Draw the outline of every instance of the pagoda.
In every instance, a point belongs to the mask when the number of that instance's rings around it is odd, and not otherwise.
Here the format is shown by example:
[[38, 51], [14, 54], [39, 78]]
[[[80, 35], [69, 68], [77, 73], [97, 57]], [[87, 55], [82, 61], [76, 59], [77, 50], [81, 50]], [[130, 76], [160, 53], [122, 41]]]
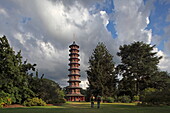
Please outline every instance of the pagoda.
[[67, 101], [85, 101], [85, 99], [84, 95], [82, 95], [80, 91], [81, 90], [81, 86], [80, 88], [79, 83], [81, 82], [79, 78], [80, 78], [80, 74], [79, 73], [80, 69], [79, 68], [80, 64], [79, 63], [80, 59], [78, 58], [79, 56], [79, 47], [75, 42], [75, 40], [72, 45], [69, 46], [70, 50], [68, 51], [70, 52], [69, 57], [70, 55], [69, 62], [70, 60], [69, 66], [70, 68], [68, 69], [69, 73], [68, 78], [69, 76], [68, 84], [69, 82], [69, 86], [67, 88], [68, 92], [66, 96], [67, 96]]

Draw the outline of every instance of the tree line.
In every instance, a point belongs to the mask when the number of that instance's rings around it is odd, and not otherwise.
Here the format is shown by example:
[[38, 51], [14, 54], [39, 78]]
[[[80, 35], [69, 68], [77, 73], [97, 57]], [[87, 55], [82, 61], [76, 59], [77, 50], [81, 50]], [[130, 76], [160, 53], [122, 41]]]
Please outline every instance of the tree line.
[[29, 99], [36, 97], [36, 98], [40, 98], [47, 103], [54, 103], [63, 102], [64, 100], [63, 101], [64, 94], [59, 84], [51, 80], [44, 78], [44, 74], [40, 76], [39, 77], [38, 70], [34, 67], [36, 67], [36, 64], [32, 64], [27, 61], [28, 60], [23, 61], [22, 56], [20, 51], [16, 53], [10, 45], [6, 36], [2, 36], [4, 37], [0, 37], [0, 106], [1, 108], [2, 104], [7, 103], [9, 100], [9, 103], [17, 103], [22, 104]]
[[[165, 71], [161, 71], [158, 67], [159, 62], [162, 57], [163, 56], [158, 56], [156, 51], [155, 53], [153, 50], [155, 46], [156, 45], [147, 44], [143, 42], [134, 42], [128, 45], [124, 45], [119, 47], [119, 52], [117, 52], [117, 54], [121, 60], [121, 62], [117, 65], [116, 66], [113, 60], [113, 57], [107, 49], [104, 43], [98, 43], [91, 56], [89, 59], [89, 66], [87, 72], [87, 78], [89, 82], [86, 96], [89, 97], [91, 94], [104, 96], [103, 97], [103, 99], [108, 100], [107, 97], [111, 98], [116, 101], [118, 101], [122, 99], [127, 99], [127, 98], [132, 101], [132, 100], [143, 101], [143, 103], [149, 103], [147, 99], [146, 101], [147, 96], [155, 95], [157, 91], [160, 94], [164, 94], [162, 93], [167, 92], [169, 93], [163, 96], [167, 96], [170, 92], [170, 78], [169, 73]], [[155, 96], [154, 99], [158, 97], [159, 96]], [[166, 97], [169, 99], [170, 101], [170, 97]]]
[[[89, 59], [89, 66], [87, 71], [87, 78], [89, 82], [87, 90], [80, 90], [86, 97], [87, 102], [92, 94], [96, 96], [101, 95], [105, 101], [110, 102], [121, 102], [142, 101], [143, 104], [149, 104], [147, 103], [156, 104], [170, 104], [170, 78], [169, 73], [165, 71], [161, 71], [158, 67], [159, 62], [162, 56], [159, 57], [156, 52], [153, 51], [155, 45], [147, 44], [143, 42], [134, 42], [128, 45], [124, 45], [119, 47], [119, 51], [117, 54], [121, 60], [120, 64], [116, 64], [113, 60], [114, 56], [108, 51], [104, 43], [98, 43], [92, 54]], [[44, 78], [44, 74], [39, 77], [38, 71], [36, 68], [36, 64], [30, 64], [27, 60], [23, 61], [22, 56], [20, 51], [16, 53], [10, 45], [6, 36], [2, 36], [4, 37], [0, 37], [0, 108], [3, 103], [16, 103], [28, 105], [32, 104], [36, 105], [40, 103], [43, 105], [46, 105], [41, 101], [43, 100], [46, 103], [60, 103], [64, 102], [64, 95], [67, 91], [63, 92], [63, 91], [59, 84], [51, 80]], [[32, 102], [36, 100], [36, 104]]]

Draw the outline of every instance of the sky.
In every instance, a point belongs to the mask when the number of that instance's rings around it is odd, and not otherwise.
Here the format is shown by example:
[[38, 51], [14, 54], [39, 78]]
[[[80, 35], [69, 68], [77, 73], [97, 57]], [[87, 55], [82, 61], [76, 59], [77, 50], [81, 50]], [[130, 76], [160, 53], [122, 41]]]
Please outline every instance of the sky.
[[88, 61], [92, 53], [98, 42], [103, 42], [107, 47], [107, 48], [114, 57], [113, 58], [116, 65], [120, 63], [120, 58], [116, 54], [119, 50], [120, 45], [129, 44], [133, 43], [135, 41], [142, 41], [148, 44], [156, 45], [154, 49], [158, 56], [163, 56], [158, 66], [160, 70], [170, 72], [170, 0], [0, 0], [0, 36], [6, 35], [11, 45], [16, 52], [20, 50], [22, 51], [23, 60], [27, 60], [31, 63], [36, 63], [40, 75], [44, 73], [46, 78], [54, 80], [63, 87], [68, 86], [67, 79], [68, 81], [69, 46], [75, 41], [80, 47], [80, 63], [81, 85], [84, 89], [87, 85], [87, 76], [86, 71], [89, 65]]

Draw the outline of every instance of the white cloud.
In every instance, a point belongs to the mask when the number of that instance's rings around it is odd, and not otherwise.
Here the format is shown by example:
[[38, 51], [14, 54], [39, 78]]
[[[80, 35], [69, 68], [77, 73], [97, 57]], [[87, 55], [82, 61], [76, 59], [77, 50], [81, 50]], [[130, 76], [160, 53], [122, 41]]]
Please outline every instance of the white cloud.
[[5, 9], [0, 8], [0, 15], [2, 15], [8, 17], [8, 15], [6, 11], [5, 10]]
[[160, 45], [160, 43], [162, 39], [162, 37], [158, 35], [154, 35], [153, 37], [152, 35], [152, 44], [154, 45], [158, 45], [156, 46]]
[[115, 22], [116, 26], [115, 27], [117, 31], [118, 37], [122, 43], [122, 44], [126, 43], [130, 43], [134, 41], [143, 41], [147, 43], [149, 43], [151, 42], [152, 30], [147, 30], [146, 28], [149, 23], [149, 19], [150, 11], [151, 11], [150, 7], [148, 7], [148, 5], [150, 6], [153, 4], [149, 3], [146, 3], [144, 6], [144, 2], [141, 0], [132, 1], [122, 0], [114, 0], [115, 8]]
[[170, 68], [170, 57], [164, 52], [160, 50], [157, 49], [159, 48], [154, 48], [154, 52], [157, 52], [157, 56], [160, 56], [158, 57], [162, 56], [162, 60], [161, 58], [159, 65], [158, 63], [158, 67], [163, 71], [166, 71], [170, 73], [169, 66]]
[[[88, 59], [98, 42], [104, 42], [107, 46], [108, 50], [114, 55], [114, 60], [117, 64], [120, 60], [116, 55], [116, 51], [117, 52], [120, 45], [130, 43], [134, 41], [142, 41], [150, 43], [152, 39], [152, 30], [147, 30], [146, 28], [150, 21], [149, 18], [152, 7], [152, 0], [145, 3], [141, 0], [132, 1], [122, 0], [114, 0], [114, 13], [108, 15], [103, 9], [97, 9], [96, 4], [102, 4], [104, 0], [50, 0], [27, 0], [23, 1], [19, 0], [9, 2], [5, 1], [0, 1], [0, 15], [7, 15], [0, 17], [0, 34], [4, 34], [8, 37], [11, 44], [17, 51], [21, 49], [23, 54], [24, 58], [33, 63], [37, 63], [40, 74], [44, 73], [46, 77], [57, 81], [60, 85], [64, 86], [68, 85], [66, 81], [68, 80], [68, 62], [69, 55], [68, 47], [74, 39], [80, 46], [80, 64], [81, 72], [82, 86], [85, 87], [86, 80], [86, 72], [88, 65]], [[109, 20], [114, 20], [116, 31], [118, 35], [117, 39], [113, 39], [111, 34], [106, 28]], [[13, 6], [10, 9], [6, 6]], [[72, 37], [74, 33], [76, 36]], [[109, 15], [114, 15], [113, 17]]]
[[148, 26], [149, 22], [150, 24], [149, 17], [146, 17], [146, 22]]
[[[118, 35], [117, 42], [118, 40], [119, 44], [126, 44], [130, 43], [134, 41], [143, 41], [149, 44], [152, 42], [154, 44], [159, 45], [161, 40], [163, 39], [161, 36], [152, 34], [152, 29], [147, 30], [146, 28], [150, 22], [149, 17], [152, 9], [154, 9], [153, 5], [154, 1], [155, 0], [148, 1], [144, 4], [145, 3], [141, 0], [132, 1], [124, 0], [114, 0], [115, 9], [115, 27]], [[158, 50], [158, 48], [155, 48], [155, 51], [158, 52], [158, 56], [162, 56], [163, 58], [160, 60], [159, 67], [162, 70], [170, 72], [170, 68], [169, 70], [170, 64], [170, 59], [169, 55], [170, 49], [170, 41], [166, 41], [164, 47], [165, 45], [164, 51]], [[168, 26], [164, 28], [165, 34], [164, 36], [169, 37], [170, 35], [169, 36], [170, 27]], [[169, 18], [170, 17], [167, 17], [167, 21]], [[163, 1], [166, 2], [168, 1]]]
[[[68, 50], [69, 43], [70, 45], [74, 39], [80, 46], [81, 70], [82, 80], [86, 82], [86, 74], [85, 70], [87, 69], [88, 65], [88, 59], [93, 49], [96, 45], [98, 41], [106, 42], [112, 39], [111, 34], [107, 31], [106, 26], [108, 19], [106, 12], [97, 12], [93, 14], [90, 14], [89, 10], [93, 10], [89, 8], [96, 3], [103, 1], [88, 1], [88, 4], [83, 1], [72, 1], [70, 5], [66, 3], [70, 1], [64, 1], [56, 0], [52, 2], [48, 0], [34, 0], [24, 1], [16, 0], [10, 3], [3, 1], [4, 6], [0, 5], [1, 11], [4, 15], [5, 10], [7, 14], [11, 17], [3, 16], [0, 24], [2, 26], [0, 29], [0, 33], [7, 35], [11, 44], [17, 51], [21, 49], [23, 54], [24, 58], [33, 63], [37, 63], [40, 74], [44, 73], [46, 75], [45, 77], [52, 79], [58, 82], [64, 87], [67, 83], [66, 81], [68, 73], [68, 54], [69, 54]], [[12, 5], [12, 10], [8, 10], [8, 7], [4, 7], [7, 5]], [[75, 38], [73, 38], [73, 34], [77, 34]]]
[[106, 27], [108, 25], [109, 21], [108, 22], [109, 19], [107, 14], [106, 11], [100, 11], [101, 17], [103, 19], [103, 23], [105, 26]]

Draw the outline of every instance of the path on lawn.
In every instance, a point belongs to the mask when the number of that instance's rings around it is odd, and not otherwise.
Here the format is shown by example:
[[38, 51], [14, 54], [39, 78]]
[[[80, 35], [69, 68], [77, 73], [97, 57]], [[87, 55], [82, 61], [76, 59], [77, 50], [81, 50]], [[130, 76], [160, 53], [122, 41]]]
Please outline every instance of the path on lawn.
[[95, 102], [95, 108], [90, 108], [90, 103], [88, 102], [68, 102], [61, 106], [37, 106], [31, 107], [13, 108], [4, 108], [0, 109], [0, 113], [170, 113], [170, 106], [154, 107], [147, 107], [135, 106], [135, 104], [133, 103], [101, 103], [101, 108], [99, 109], [97, 109], [97, 106]]

